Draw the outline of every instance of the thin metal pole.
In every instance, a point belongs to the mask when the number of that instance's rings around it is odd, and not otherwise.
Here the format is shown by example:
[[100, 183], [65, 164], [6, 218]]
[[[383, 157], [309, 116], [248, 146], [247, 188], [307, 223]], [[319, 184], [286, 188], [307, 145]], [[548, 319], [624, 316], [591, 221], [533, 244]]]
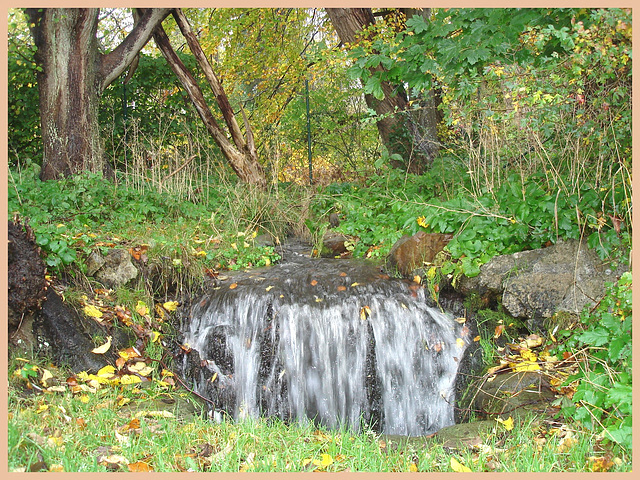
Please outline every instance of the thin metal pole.
[[308, 158], [309, 178], [310, 184], [313, 184], [312, 163], [311, 138], [310, 118], [309, 97], [309, 86], [308, 79], [305, 79], [306, 95], [306, 103], [307, 125], [307, 129], [308, 151]]

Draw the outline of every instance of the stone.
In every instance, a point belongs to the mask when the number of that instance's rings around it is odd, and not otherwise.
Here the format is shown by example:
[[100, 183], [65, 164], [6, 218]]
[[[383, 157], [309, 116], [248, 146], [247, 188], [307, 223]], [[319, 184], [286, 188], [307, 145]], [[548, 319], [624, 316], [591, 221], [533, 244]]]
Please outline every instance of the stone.
[[324, 258], [330, 258], [350, 256], [349, 246], [355, 244], [356, 238], [351, 236], [329, 230], [328, 230], [323, 237], [320, 256]]
[[605, 283], [616, 281], [625, 269], [601, 260], [595, 252], [584, 244], [576, 240], [570, 240], [545, 248], [521, 252], [496, 257], [481, 267], [479, 275], [473, 278], [462, 277], [456, 289], [465, 294], [473, 292], [496, 299], [501, 297], [502, 305], [507, 313], [513, 317], [527, 319], [531, 329], [542, 329], [544, 320], [559, 312], [579, 314], [584, 307], [598, 301], [605, 292]]
[[121, 249], [112, 249], [106, 257], [103, 266], [95, 273], [95, 278], [109, 288], [117, 288], [124, 285], [133, 280], [138, 276], [138, 270], [131, 261], [131, 256], [127, 250]]
[[88, 257], [86, 261], [87, 273], [88, 276], [92, 276], [105, 264], [105, 260], [103, 256], [99, 252], [93, 251]]
[[449, 242], [454, 237], [450, 234], [428, 233], [421, 231], [412, 236], [405, 235], [396, 242], [390, 251], [386, 263], [386, 269], [390, 272], [396, 272], [405, 277], [411, 277], [413, 272], [427, 263], [432, 263], [435, 257]]

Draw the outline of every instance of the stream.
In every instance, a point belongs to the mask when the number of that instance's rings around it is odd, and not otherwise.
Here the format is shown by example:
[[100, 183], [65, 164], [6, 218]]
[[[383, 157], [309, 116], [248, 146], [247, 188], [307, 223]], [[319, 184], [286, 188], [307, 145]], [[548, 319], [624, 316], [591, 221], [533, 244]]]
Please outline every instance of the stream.
[[282, 262], [272, 267], [234, 273], [194, 304], [189, 325], [185, 329], [185, 342], [200, 355], [200, 367], [191, 379], [194, 390], [215, 403], [216, 409], [236, 418], [274, 416], [286, 421], [313, 422], [331, 428], [345, 426], [357, 430], [367, 424], [384, 434], [414, 436], [427, 435], [454, 423], [455, 383], [460, 363], [470, 340], [452, 314], [428, 305], [423, 287], [411, 281], [388, 278], [374, 262], [355, 259], [311, 259], [308, 246], [291, 245], [284, 253]]

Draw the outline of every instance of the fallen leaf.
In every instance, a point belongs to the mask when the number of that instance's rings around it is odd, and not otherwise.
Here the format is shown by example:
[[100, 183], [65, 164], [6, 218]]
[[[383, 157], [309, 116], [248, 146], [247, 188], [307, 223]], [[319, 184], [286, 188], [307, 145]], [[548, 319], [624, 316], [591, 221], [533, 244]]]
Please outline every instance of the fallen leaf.
[[541, 369], [540, 365], [536, 362], [530, 361], [522, 361], [517, 363], [509, 363], [509, 366], [512, 367], [513, 372], [530, 372], [537, 371]]
[[414, 282], [420, 284], [422, 279], [421, 278], [419, 275], [415, 275], [413, 279]]
[[267, 292], [271, 290], [271, 289], [275, 287], [271, 285], [271, 286], [266, 287], [265, 289]]
[[141, 411], [137, 412], [135, 416], [136, 418], [143, 417], [150, 417], [171, 418], [175, 418], [174, 414], [165, 410], [160, 410], [162, 411]]
[[342, 272], [338, 275], [341, 277], [345, 277], [348, 275], [344, 272]]
[[229, 289], [233, 289], [237, 288], [238, 284], [237, 286], [237, 283], [232, 283], [231, 285], [230, 283]]
[[525, 343], [527, 348], [531, 349], [540, 346], [543, 342], [543, 338], [535, 334], [531, 334], [525, 338], [524, 343]]
[[342, 285], [339, 285], [337, 288], [338, 291], [344, 291], [346, 290], [346, 286]]
[[106, 366], [102, 368], [97, 372], [97, 376], [100, 377], [111, 377], [115, 373], [115, 369], [114, 367], [110, 365], [106, 365]]
[[459, 338], [457, 338], [456, 341], [457, 346], [460, 348], [464, 348], [465, 344], [465, 341], [463, 339]]
[[128, 366], [129, 371], [143, 376], [147, 376], [151, 374], [153, 370], [152, 367], [148, 366], [146, 363], [142, 362], [136, 362], [135, 364], [131, 365]]
[[49, 472], [64, 472], [64, 468], [63, 465], [59, 464], [52, 464], [49, 468]]
[[96, 307], [92, 305], [88, 305], [84, 307], [84, 312], [87, 316], [95, 318], [101, 318], [103, 315], [101, 311]]
[[502, 334], [504, 330], [505, 326], [503, 325], [497, 325], [494, 332], [494, 338], [499, 338]]
[[179, 305], [179, 302], [175, 301], [170, 301], [163, 303], [163, 308], [168, 311], [171, 312], [171, 311], [175, 311]]
[[460, 318], [456, 318], [455, 320], [457, 323], [464, 324], [466, 322], [466, 318], [462, 317], [458, 317]]
[[418, 468], [416, 464], [412, 462], [409, 466], [409, 472], [418, 472]]
[[149, 312], [149, 308], [148, 307], [144, 302], [140, 301], [138, 301], [136, 306], [135, 309], [138, 314], [144, 317], [144, 316], [148, 316]]
[[471, 472], [472, 470], [468, 467], [458, 461], [453, 457], [451, 457], [450, 461], [450, 465], [453, 471], [458, 473], [467, 472]]
[[481, 338], [480, 336], [475, 336], [477, 337], [474, 337], [473, 341], [475, 342], [479, 342]]
[[100, 346], [93, 349], [92, 350], [93, 353], [99, 354], [103, 354], [107, 352], [110, 349], [111, 345], [111, 341], [112, 337], [108, 335], [106, 343]]
[[315, 279], [310, 282], [310, 283], [312, 286], [316, 286], [318, 282], [317, 283], [317, 279], [316, 281]]
[[49, 384], [48, 380], [53, 379], [53, 376], [49, 370], [45, 369], [43, 369], [43, 374], [41, 380], [42, 385], [46, 387], [50, 385]]
[[147, 463], [145, 462], [139, 461], [137, 462], [128, 464], [128, 468], [130, 472], [149, 472], [154, 471], [152, 467]]
[[509, 418], [505, 420], [500, 419], [499, 416], [496, 420], [504, 426], [504, 427], [507, 431], [511, 431], [514, 427], [514, 421], [513, 419], [510, 415]]
[[215, 382], [216, 378], [217, 379], [218, 374], [219, 373], [215, 372], [211, 379], [211, 383]]
[[142, 381], [138, 376], [134, 375], [123, 375], [120, 379], [120, 383], [123, 385], [128, 385], [137, 383], [141, 383]]
[[595, 457], [592, 456], [587, 459], [592, 462], [591, 469], [594, 472], [606, 472], [615, 464], [608, 456], [600, 457]]
[[360, 284], [357, 282], [355, 282], [351, 284], [351, 287], [359, 286]]
[[369, 306], [363, 306], [360, 311], [360, 316], [361, 320], [365, 321], [370, 316], [371, 312], [371, 310]]

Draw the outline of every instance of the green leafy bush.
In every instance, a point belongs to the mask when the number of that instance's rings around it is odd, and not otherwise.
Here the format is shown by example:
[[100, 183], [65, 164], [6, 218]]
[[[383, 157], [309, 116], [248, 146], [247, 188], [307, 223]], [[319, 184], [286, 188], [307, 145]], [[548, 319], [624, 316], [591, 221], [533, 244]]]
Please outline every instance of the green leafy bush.
[[628, 272], [623, 274], [618, 282], [609, 286], [606, 294], [593, 310], [585, 309], [581, 316], [581, 328], [576, 331], [562, 333], [568, 338], [562, 350], [566, 349], [581, 360], [580, 371], [567, 379], [566, 384], [578, 384], [570, 402], [565, 402], [562, 409], [563, 414], [580, 422], [589, 429], [600, 431], [604, 430], [606, 437], [629, 449], [632, 444], [632, 274]]

